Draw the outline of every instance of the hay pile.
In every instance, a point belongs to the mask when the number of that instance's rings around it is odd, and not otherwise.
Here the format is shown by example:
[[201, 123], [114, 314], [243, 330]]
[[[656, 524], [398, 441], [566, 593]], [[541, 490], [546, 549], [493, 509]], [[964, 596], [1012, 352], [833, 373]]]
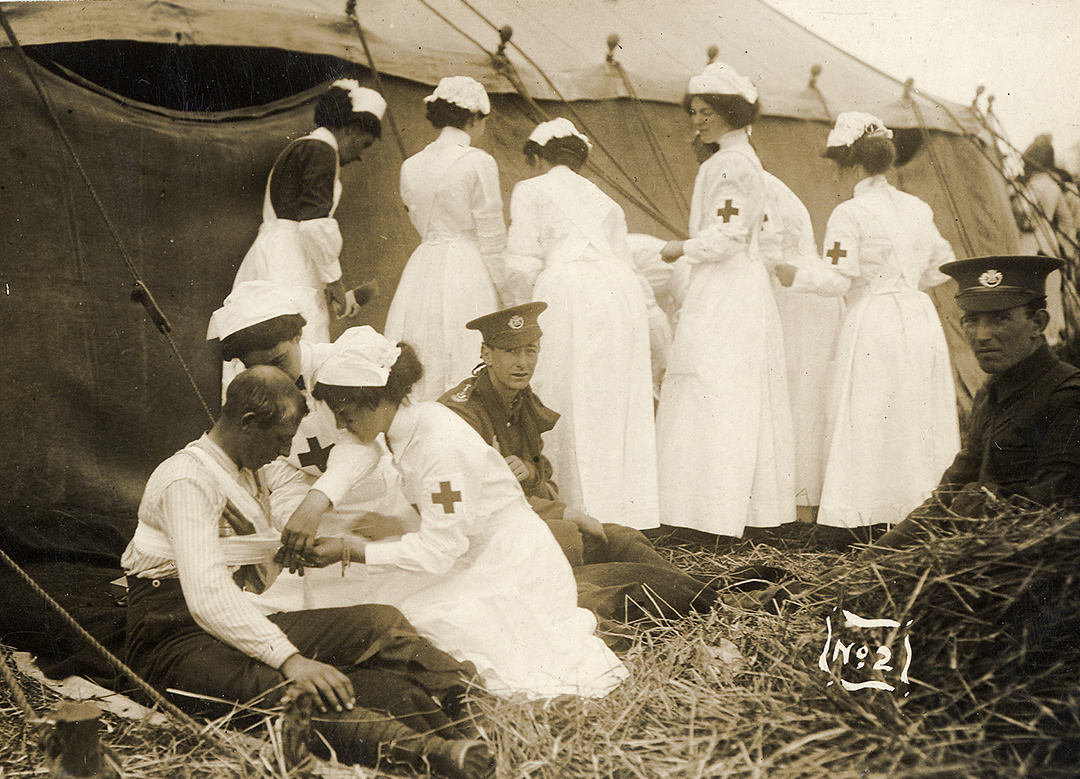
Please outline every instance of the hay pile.
[[[778, 608], [764, 611], [722, 606], [709, 613], [637, 630], [634, 646], [624, 657], [633, 676], [605, 699], [535, 702], [475, 697], [481, 728], [499, 756], [499, 777], [549, 779], [731, 777], [735, 779], [835, 779], [1072, 777], [1080, 775], [1080, 594], [1076, 585], [1080, 558], [1080, 515], [1018, 512], [964, 528], [933, 544], [870, 560], [835, 553], [750, 546], [724, 551], [684, 544], [668, 546], [672, 557], [698, 574], [713, 575], [744, 565], [773, 565], [793, 572], [811, 587]], [[894, 690], [847, 690], [841, 683], [854, 668], [823, 670], [818, 665], [827, 637], [826, 616], [840, 629], [840, 608], [865, 617], [895, 618], [903, 628], [874, 628], [876, 637], [899, 653], [900, 632], [910, 637], [910, 683]], [[177, 736], [165, 744], [117, 745], [134, 726], [109, 720], [115, 731], [104, 739], [138, 766], [159, 760], [162, 770], [137, 772], [148, 776], [275, 775], [244, 760], [206, 768], [205, 754]], [[14, 746], [0, 746], [3, 777], [31, 776], [32, 768], [14, 768]], [[7, 743], [9, 706], [0, 690], [0, 745]], [[898, 681], [895, 670], [862, 676]]]

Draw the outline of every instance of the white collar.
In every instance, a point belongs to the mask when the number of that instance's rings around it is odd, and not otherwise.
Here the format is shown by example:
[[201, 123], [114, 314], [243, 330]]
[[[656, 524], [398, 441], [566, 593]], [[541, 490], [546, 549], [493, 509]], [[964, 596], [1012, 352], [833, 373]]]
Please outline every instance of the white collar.
[[886, 178], [884, 174], [878, 174], [862, 179], [855, 185], [853, 194], [858, 195], [862, 194], [874, 187], [883, 186], [889, 186]]
[[749, 137], [745, 128], [740, 128], [728, 132], [721, 136], [718, 142], [720, 149], [729, 148], [736, 145], [749, 145]]
[[471, 146], [471, 136], [465, 131], [459, 128], [449, 126], [442, 128], [437, 142], [448, 142], [463, 146]]
[[412, 441], [419, 423], [419, 411], [418, 404], [405, 401], [399, 405], [397, 410], [385, 437], [388, 445], [396, 460]]
[[241, 471], [236, 462], [210, 437], [209, 433], [205, 433], [192, 444], [205, 451], [232, 476], [238, 477]]
[[332, 131], [325, 127], [319, 126], [308, 135], [307, 137], [322, 141], [332, 146], [336, 152], [338, 150], [338, 142]]

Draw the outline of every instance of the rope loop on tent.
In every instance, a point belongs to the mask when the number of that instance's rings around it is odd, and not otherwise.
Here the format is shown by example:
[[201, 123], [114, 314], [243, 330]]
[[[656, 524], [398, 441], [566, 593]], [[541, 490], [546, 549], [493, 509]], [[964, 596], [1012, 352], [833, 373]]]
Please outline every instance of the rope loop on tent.
[[155, 301], [137, 269], [118, 231], [88, 175], [50, 100], [35, 75], [28, 59], [0, 3], [0, 23], [17, 54], [29, 80], [46, 110], [58, 135], [81, 177], [118, 250], [120, 255], [135, 283], [134, 302], [139, 302], [145, 307], [155, 326], [166, 338], [211, 424], [215, 421], [214, 416], [179, 348], [169, 333], [171, 328], [166, 317]]
[[818, 79], [824, 68], [819, 64], [814, 64], [811, 68], [811, 76], [807, 86], [818, 96], [826, 116], [830, 123], [834, 122], [834, 117], [829, 107], [825, 96], [817, 84]]
[[605, 61], [617, 72], [634, 107], [646, 139], [663, 175], [666, 184], [681, 209], [681, 216], [688, 220], [690, 207], [682, 187], [678, 185], [677, 178], [643, 108], [642, 103], [625, 69], [613, 53], [620, 43], [620, 37], [613, 32], [607, 39], [608, 53]]
[[910, 106], [916, 118], [922, 136], [931, 160], [931, 166], [945, 194], [953, 217], [957, 225], [967, 256], [975, 255], [974, 246], [963, 220], [954, 194], [945, 175], [939, 158], [934, 148], [933, 142], [922, 111], [917, 99], [911, 94], [914, 88], [914, 80], [910, 78], [905, 82], [903, 99], [910, 101]]
[[[685, 231], [676, 227], [666, 218], [644, 190], [638, 184], [636, 178], [628, 173], [617, 159], [578, 113], [543, 69], [518, 45], [509, 40], [506, 45], [511, 45], [540, 75], [566, 108], [580, 129], [591, 138], [597, 148], [610, 160], [617, 170], [631, 185], [638, 195], [632, 195], [626, 188], [616, 182], [591, 162], [587, 162], [588, 168], [627, 199], [631, 203], [666, 229], [677, 236], [684, 237]], [[505, 54], [501, 58], [506, 68], [513, 71], [515, 76], [509, 79], [517, 92], [544, 118], [551, 118], [524, 89], [524, 85], [513, 64]], [[467, 0], [461, 0], [462, 4], [476, 15], [486, 24], [501, 34], [504, 28], [496, 25]], [[425, 0], [421, 0], [425, 6], [430, 7]]]
[[[377, 91], [385, 97], [386, 93], [382, 85], [380, 73], [375, 63], [367, 41], [365, 33], [356, 13], [356, 0], [346, 0], [345, 12], [352, 23], [363, 48]], [[401, 156], [403, 160], [408, 158], [401, 134], [394, 119], [393, 111], [389, 107], [388, 100], [385, 114]]]

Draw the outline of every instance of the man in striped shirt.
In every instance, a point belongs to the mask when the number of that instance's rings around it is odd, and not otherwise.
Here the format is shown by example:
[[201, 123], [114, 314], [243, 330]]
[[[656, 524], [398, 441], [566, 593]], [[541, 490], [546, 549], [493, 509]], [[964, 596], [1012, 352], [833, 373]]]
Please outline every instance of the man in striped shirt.
[[472, 671], [418, 636], [398, 610], [378, 604], [264, 615], [243, 592], [263, 590], [278, 570], [272, 561], [281, 539], [268, 522], [268, 501], [258, 470], [276, 457], [286, 455], [308, 404], [292, 379], [276, 367], [262, 366], [241, 373], [229, 386], [222, 415], [211, 431], [162, 463], [150, 477], [140, 505], [138, 528], [122, 559], [129, 581], [127, 662], [152, 685], [241, 703], [258, 700], [260, 708], [280, 703], [285, 690], [312, 695], [326, 714], [314, 723], [343, 762], [375, 763], [381, 757], [422, 768], [425, 758], [445, 776], [483, 777], [493, 764], [484, 744], [467, 740], [453, 721]]

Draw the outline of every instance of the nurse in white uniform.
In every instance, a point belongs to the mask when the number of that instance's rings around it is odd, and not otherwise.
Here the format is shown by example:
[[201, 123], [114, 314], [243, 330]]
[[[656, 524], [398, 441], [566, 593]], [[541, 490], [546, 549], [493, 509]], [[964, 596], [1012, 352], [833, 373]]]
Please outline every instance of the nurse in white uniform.
[[360, 86], [354, 79], [335, 80], [315, 108], [316, 130], [288, 145], [275, 163], [267, 181], [262, 224], [256, 238], [236, 273], [233, 289], [245, 282], [262, 280], [293, 289], [306, 323], [303, 335], [308, 342], [329, 342], [328, 297], [337, 316], [353, 317], [360, 310], [353, 293], [344, 291], [339, 256], [342, 246], [341, 232], [334, 216], [341, 194], [340, 167], [360, 159], [361, 153], [381, 136], [381, 122], [387, 104], [378, 92]]
[[926, 290], [950, 279], [938, 267], [954, 259], [952, 248], [935, 227], [933, 212], [925, 202], [890, 185], [885, 176], [896, 158], [891, 133], [875, 116], [858, 112], [841, 113], [828, 137], [826, 155], [838, 163], [842, 183], [854, 185], [852, 198], [836, 207], [827, 223], [822, 265], [801, 267], [778, 266], [776, 275], [794, 289], [845, 297], [846, 307], [830, 389], [826, 467], [818, 523], [848, 528], [900, 521], [927, 498], [960, 447], [951, 362], [938, 313]]
[[644, 283], [634, 267], [623, 209], [578, 171], [587, 161], [590, 144], [568, 119], [561, 118], [538, 124], [523, 148], [531, 164], [540, 163], [542, 174], [519, 182], [513, 190], [507, 260], [520, 284], [520, 298], [549, 304], [539, 319], [545, 333], [542, 358], [531, 384], [547, 405], [561, 415], [560, 423], [545, 438], [545, 454], [551, 460], [563, 502], [603, 522], [621, 524], [642, 530], [659, 526], [650, 334]]
[[364, 453], [382, 432], [402, 475], [404, 493], [420, 514], [420, 529], [397, 538], [372, 542], [351, 533], [316, 539], [310, 562], [321, 566], [344, 560], [352, 586], [326, 591], [336, 604], [381, 603], [398, 607], [420, 634], [457, 659], [474, 662], [489, 691], [500, 694], [605, 696], [628, 672], [595, 633], [595, 616], [577, 606], [576, 582], [568, 562], [544, 522], [531, 509], [517, 481], [502, 457], [453, 411], [438, 403], [412, 403], [405, 399], [423, 369], [408, 344], [393, 345], [369, 327], [348, 329], [334, 344], [334, 352], [317, 370], [314, 398], [328, 404], [339, 424], [355, 437], [355, 446], [336, 445], [326, 469], [300, 508], [329, 509], [370, 476], [370, 458]]
[[690, 267], [689, 286], [679, 316], [661, 392], [657, 421], [661, 521], [665, 524], [737, 538], [748, 527], [775, 527], [795, 520], [794, 448], [781, 323], [768, 272], [758, 253], [758, 242], [768, 202], [763, 168], [749, 142], [748, 127], [759, 111], [756, 87], [728, 66], [718, 61], [690, 80], [685, 105], [704, 144], [718, 144], [720, 149], [702, 163], [695, 182], [689, 228], [690, 240], [668, 242], [661, 256], [670, 263], [683, 256]]
[[[825, 466], [826, 408], [827, 386], [844, 308], [842, 299], [798, 292], [783, 286], [774, 275], [773, 286], [784, 334], [784, 345], [795, 438], [795, 484], [797, 506], [819, 506]], [[815, 242], [811, 217], [799, 197], [779, 178], [766, 171], [765, 180], [769, 201], [761, 242], [762, 256], [770, 269], [781, 262], [796, 266], [819, 265], [822, 261]]]
[[425, 98], [427, 118], [440, 132], [438, 138], [403, 163], [400, 176], [401, 197], [422, 240], [406, 264], [388, 313], [385, 332], [392, 341], [402, 340], [414, 345], [426, 370], [413, 391], [414, 401], [437, 400], [445, 390], [456, 385], [475, 365], [480, 346], [479, 334], [464, 328], [467, 322], [500, 307], [497, 286], [502, 283], [502, 256], [507, 238], [497, 164], [491, 155], [471, 145], [483, 135], [491, 108], [489, 98], [481, 84], [469, 77], [457, 76], [442, 79], [432, 94]]

